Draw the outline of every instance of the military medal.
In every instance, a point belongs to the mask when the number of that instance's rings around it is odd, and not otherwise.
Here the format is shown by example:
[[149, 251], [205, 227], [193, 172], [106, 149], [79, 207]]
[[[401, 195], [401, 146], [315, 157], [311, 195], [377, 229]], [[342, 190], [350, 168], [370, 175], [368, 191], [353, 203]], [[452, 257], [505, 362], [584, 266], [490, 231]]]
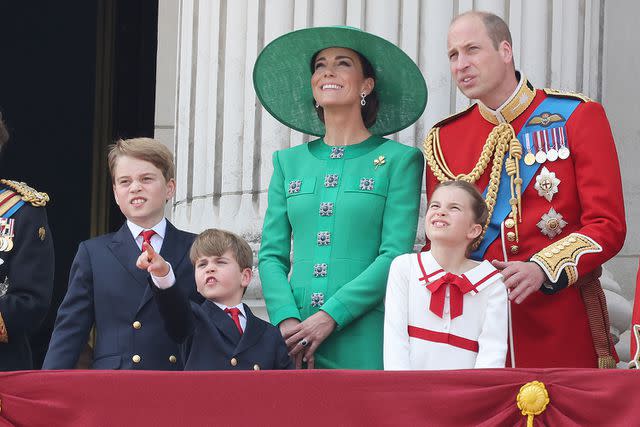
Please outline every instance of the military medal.
[[539, 131], [535, 133], [534, 134], [534, 141], [537, 138], [538, 151], [536, 153], [535, 158], [537, 163], [541, 164], [545, 162], [547, 158], [546, 159], [546, 154], [542, 146], [542, 141], [541, 132]]
[[7, 293], [9, 285], [8, 277], [5, 277], [4, 281], [0, 283], [0, 297], [4, 296]]
[[560, 128], [558, 128], [560, 143], [561, 146], [558, 152], [559, 158], [563, 160], [567, 159], [570, 155], [570, 151], [566, 143], [564, 129], [564, 127]]
[[544, 197], [547, 201], [551, 202], [555, 194], [558, 193], [558, 186], [561, 182], [556, 176], [554, 172], [550, 172], [544, 165], [541, 171], [536, 178], [536, 182], [534, 187], [538, 192], [539, 196]]
[[527, 154], [525, 156], [524, 160], [525, 164], [529, 166], [533, 165], [536, 161], [535, 155], [532, 153], [531, 148], [530, 134], [526, 133], [528, 134], [525, 134], [525, 141], [527, 150]]
[[536, 224], [540, 229], [542, 233], [551, 239], [556, 236], [560, 234], [562, 230], [568, 223], [564, 220], [562, 215], [556, 212], [554, 208], [551, 208], [548, 213], [543, 214], [541, 220]]
[[[552, 134], [551, 137], [551, 142], [552, 144], [551, 148], [547, 150], [547, 160], [548, 160], [552, 162], [556, 161], [558, 158], [558, 152], [556, 148], [554, 147], [557, 147], [556, 143], [556, 139], [554, 138], [555, 132], [554, 132], [556, 128], [552, 128], [554, 129], [551, 129]], [[547, 137], [548, 139], [547, 131], [545, 131], [544, 134], [545, 139], [545, 143], [546, 145], [548, 141]]]
[[14, 245], [13, 242], [14, 232], [13, 234], [15, 220], [11, 218], [0, 218], [0, 252], [8, 252], [12, 250]]

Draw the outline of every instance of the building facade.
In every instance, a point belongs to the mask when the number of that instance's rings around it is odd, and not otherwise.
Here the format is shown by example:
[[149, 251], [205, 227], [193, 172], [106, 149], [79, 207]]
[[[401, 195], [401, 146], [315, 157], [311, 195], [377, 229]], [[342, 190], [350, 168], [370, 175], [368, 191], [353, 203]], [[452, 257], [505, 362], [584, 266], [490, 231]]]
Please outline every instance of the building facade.
[[[640, 57], [631, 54], [640, 40], [634, 29], [633, 16], [640, 16], [640, 4], [632, 1], [580, 0], [543, 1], [521, 0], [274, 0], [159, 0], [159, 21], [155, 135], [172, 149], [176, 155], [178, 190], [168, 215], [177, 226], [196, 232], [212, 227], [228, 229], [246, 237], [257, 255], [267, 199], [267, 189], [272, 170], [271, 156], [274, 151], [307, 142], [309, 137], [279, 124], [261, 107], [253, 90], [251, 70], [260, 50], [273, 39], [292, 30], [315, 26], [346, 25], [357, 27], [381, 36], [395, 43], [414, 59], [424, 74], [429, 90], [427, 110], [415, 125], [391, 137], [405, 144], [419, 147], [431, 126], [440, 119], [468, 106], [469, 102], [457, 89], [450, 76], [446, 48], [447, 27], [453, 16], [470, 9], [491, 11], [503, 17], [512, 30], [515, 61], [535, 86], [579, 91], [603, 103], [610, 119], [621, 163], [627, 216], [628, 236], [623, 251], [605, 266], [609, 271], [602, 281], [608, 300], [614, 336], [620, 337], [618, 349], [622, 359], [628, 359], [628, 330], [640, 244], [637, 238], [640, 215], [640, 174], [635, 166], [640, 160], [640, 150], [634, 149], [640, 141], [640, 108], [636, 101], [639, 89], [631, 83], [640, 69]], [[248, 302], [266, 317], [257, 274], [247, 294]], [[417, 248], [425, 241], [421, 223], [416, 240]]]

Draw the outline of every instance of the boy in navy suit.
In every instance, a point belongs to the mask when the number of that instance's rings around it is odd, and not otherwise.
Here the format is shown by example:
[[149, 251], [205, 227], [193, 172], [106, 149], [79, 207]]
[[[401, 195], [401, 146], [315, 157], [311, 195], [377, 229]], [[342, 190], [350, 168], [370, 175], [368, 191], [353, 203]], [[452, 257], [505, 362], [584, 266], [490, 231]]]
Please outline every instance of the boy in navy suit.
[[240, 301], [251, 280], [253, 255], [246, 241], [232, 233], [216, 229], [209, 229], [198, 235], [190, 251], [190, 257], [195, 269], [195, 279], [198, 291], [206, 300], [200, 304], [190, 303], [177, 287], [171, 264], [167, 262], [153, 248], [146, 245], [147, 250], [140, 255], [137, 266], [150, 273], [150, 287], [154, 289], [156, 301], [163, 319], [167, 333], [180, 345], [181, 354], [185, 361], [185, 370], [234, 370], [291, 369], [293, 365], [282, 337], [277, 328], [253, 315], [249, 307]]
[[119, 141], [110, 147], [108, 158], [115, 200], [127, 220], [119, 231], [82, 242], [72, 265], [67, 293], [60, 307], [50, 345], [43, 365], [43, 369], [70, 369], [75, 367], [79, 357], [87, 342], [91, 328], [95, 323], [96, 337], [91, 368], [101, 369], [182, 370], [184, 361], [179, 357], [178, 347], [161, 327], [160, 313], [147, 284], [147, 274], [136, 267], [136, 262], [141, 252], [143, 241], [149, 243], [173, 265], [178, 284], [175, 291], [185, 297], [190, 296], [198, 298], [193, 277], [193, 269], [187, 254], [195, 236], [175, 228], [164, 216], [165, 203], [173, 197], [175, 190], [175, 169], [171, 152], [159, 142], [148, 137]]

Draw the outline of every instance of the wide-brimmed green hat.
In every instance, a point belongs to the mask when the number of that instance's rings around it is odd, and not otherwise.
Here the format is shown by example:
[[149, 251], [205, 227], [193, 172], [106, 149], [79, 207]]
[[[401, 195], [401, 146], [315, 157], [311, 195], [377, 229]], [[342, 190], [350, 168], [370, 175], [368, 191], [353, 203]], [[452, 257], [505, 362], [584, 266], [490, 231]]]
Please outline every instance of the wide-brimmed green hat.
[[311, 84], [311, 59], [317, 52], [330, 47], [338, 47], [349, 48], [362, 54], [373, 66], [376, 79], [375, 89], [379, 99], [379, 108], [375, 124], [368, 129], [373, 135], [389, 135], [410, 126], [420, 117], [425, 108], [427, 100], [427, 88], [423, 77], [415, 62], [397, 46], [382, 38], [352, 27], [317, 27], [290, 32], [274, 40], [265, 47], [257, 58], [253, 72], [253, 80], [256, 93], [264, 108], [282, 123], [303, 133], [319, 136], [326, 134], [324, 124], [320, 121], [314, 108]]

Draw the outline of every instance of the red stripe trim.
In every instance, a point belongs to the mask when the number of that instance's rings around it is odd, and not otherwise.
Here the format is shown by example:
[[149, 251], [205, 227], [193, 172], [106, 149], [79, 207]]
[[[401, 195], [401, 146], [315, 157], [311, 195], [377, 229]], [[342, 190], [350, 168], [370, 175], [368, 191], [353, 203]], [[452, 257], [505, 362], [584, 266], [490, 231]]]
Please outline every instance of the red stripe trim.
[[17, 195], [17, 193], [7, 190], [8, 191], [4, 192], [0, 198], [0, 206], [1, 206], [8, 202], [13, 196]]
[[440, 273], [444, 272], [444, 270], [440, 269], [430, 274], [427, 274], [422, 262], [421, 255], [421, 253], [416, 253], [417, 257], [418, 263], [423, 275], [424, 276], [418, 279], [421, 281], [428, 281], [429, 278]]
[[495, 270], [489, 274], [479, 281], [474, 284], [472, 284], [473, 288], [473, 291], [477, 292], [477, 288], [482, 284], [492, 277], [497, 274], [499, 274], [499, 270]]
[[427, 341], [442, 343], [477, 353], [479, 350], [479, 345], [477, 341], [470, 340], [466, 338], [455, 335], [425, 329], [408, 325], [408, 333], [410, 337], [421, 339]]

